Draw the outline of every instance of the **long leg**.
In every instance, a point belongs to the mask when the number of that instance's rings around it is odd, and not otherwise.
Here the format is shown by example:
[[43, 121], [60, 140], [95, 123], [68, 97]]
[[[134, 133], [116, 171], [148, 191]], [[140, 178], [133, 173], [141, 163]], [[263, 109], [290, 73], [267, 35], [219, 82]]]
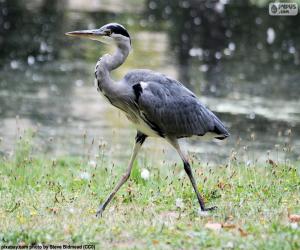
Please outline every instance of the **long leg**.
[[139, 132], [138, 131], [135, 140], [135, 142], [132, 154], [126, 171], [122, 176], [120, 180], [106, 199], [99, 207], [99, 208], [96, 214], [97, 217], [102, 215], [103, 212], [108, 204], [109, 203], [120, 188], [128, 179], [130, 175], [133, 164], [136, 157], [141, 147], [147, 136]]
[[204, 201], [200, 193], [197, 188], [196, 182], [193, 175], [192, 170], [188, 161], [188, 160], [182, 152], [178, 143], [177, 139], [171, 139], [169, 138], [168, 140], [170, 144], [174, 147], [180, 156], [183, 162], [185, 171], [189, 178], [197, 197], [200, 207], [202, 211], [207, 211], [212, 210], [216, 208], [215, 206], [213, 207], [206, 208], [205, 205]]

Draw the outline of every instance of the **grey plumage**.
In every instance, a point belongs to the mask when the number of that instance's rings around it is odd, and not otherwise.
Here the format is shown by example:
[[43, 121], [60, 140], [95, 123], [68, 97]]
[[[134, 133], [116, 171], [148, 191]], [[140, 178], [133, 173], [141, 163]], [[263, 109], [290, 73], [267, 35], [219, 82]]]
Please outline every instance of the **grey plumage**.
[[[175, 137], [177, 138], [188, 137], [195, 135], [202, 136], [209, 132], [216, 134], [216, 138], [221, 139], [226, 138], [229, 134], [222, 123], [211, 111], [207, 109], [193, 93], [181, 84], [181, 83], [162, 74], [147, 70], [134, 70], [125, 76], [124, 81], [133, 87], [139, 84], [139, 94], [135, 93], [135, 101], [138, 106], [137, 113], [141, 118], [155, 125], [159, 128], [159, 135]], [[145, 87], [141, 86], [145, 82]]]
[[147, 137], [151, 136], [155, 137], [159, 136], [165, 138], [176, 150], [180, 156], [184, 164], [184, 168], [191, 182], [199, 203], [202, 210], [211, 210], [215, 207], [210, 208], [206, 208], [203, 200], [197, 188], [188, 159], [182, 152], [177, 140], [178, 138], [196, 136], [203, 136], [208, 133], [213, 134], [216, 139], [223, 139], [229, 136], [229, 134], [222, 122], [208, 109], [202, 104], [196, 95], [179, 82], [165, 75], [149, 70], [134, 70], [126, 74], [124, 78], [117, 82], [113, 81], [110, 76], [110, 72], [120, 66], [126, 60], [131, 48], [131, 39], [129, 34], [125, 28], [121, 25], [116, 23], [110, 23], [97, 30], [89, 30], [69, 32], [66, 35], [84, 37], [103, 42], [112, 42], [116, 44], [117, 48], [116, 52], [112, 55], [107, 54], [100, 58], [96, 65], [95, 73], [97, 88], [110, 103], [125, 113], [127, 117], [135, 126], [137, 130], [137, 134], [133, 151], [127, 170], [105, 201], [99, 208], [97, 215], [102, 215], [105, 208], [119, 189], [129, 178], [133, 163], [137, 155], [140, 148]]

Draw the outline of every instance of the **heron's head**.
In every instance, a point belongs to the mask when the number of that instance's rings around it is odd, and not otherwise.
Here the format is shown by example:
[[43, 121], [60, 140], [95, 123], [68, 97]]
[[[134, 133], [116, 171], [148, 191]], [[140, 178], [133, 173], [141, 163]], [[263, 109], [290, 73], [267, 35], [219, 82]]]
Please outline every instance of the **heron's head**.
[[65, 33], [66, 35], [71, 36], [83, 38], [87, 38], [98, 41], [108, 44], [114, 43], [119, 44], [127, 44], [131, 45], [131, 39], [129, 34], [127, 30], [121, 25], [117, 23], [110, 23], [105, 25], [98, 29], [85, 30], [73, 31]]

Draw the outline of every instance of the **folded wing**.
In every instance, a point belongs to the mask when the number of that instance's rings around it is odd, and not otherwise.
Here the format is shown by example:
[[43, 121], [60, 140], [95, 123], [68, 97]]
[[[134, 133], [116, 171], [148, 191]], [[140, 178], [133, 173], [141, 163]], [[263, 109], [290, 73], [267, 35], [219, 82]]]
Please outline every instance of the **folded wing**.
[[216, 138], [221, 139], [226, 138], [229, 134], [222, 123], [211, 111], [207, 109], [193, 93], [178, 82], [169, 78], [165, 77], [163, 81], [159, 77], [160, 81], [150, 81], [159, 79], [149, 79], [146, 82], [142, 81], [132, 86], [136, 96], [136, 102], [141, 113], [141, 117], [154, 129], [161, 135], [173, 136], [178, 138], [191, 136], [195, 135], [202, 136], [209, 132], [214, 133]]

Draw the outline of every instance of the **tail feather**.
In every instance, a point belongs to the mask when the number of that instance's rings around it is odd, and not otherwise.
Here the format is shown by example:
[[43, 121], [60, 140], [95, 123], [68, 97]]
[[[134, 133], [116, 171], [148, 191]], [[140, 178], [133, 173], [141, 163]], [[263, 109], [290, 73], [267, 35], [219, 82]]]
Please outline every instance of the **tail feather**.
[[217, 134], [218, 136], [214, 137], [217, 139], [222, 140], [230, 136], [229, 132], [227, 130], [222, 122], [216, 117], [215, 118], [215, 125], [213, 131], [210, 131]]

